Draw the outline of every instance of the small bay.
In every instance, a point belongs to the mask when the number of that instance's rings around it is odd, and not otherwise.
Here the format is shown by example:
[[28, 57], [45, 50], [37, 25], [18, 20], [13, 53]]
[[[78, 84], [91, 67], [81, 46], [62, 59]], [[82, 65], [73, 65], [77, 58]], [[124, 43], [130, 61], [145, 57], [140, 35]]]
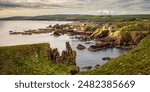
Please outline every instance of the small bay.
[[95, 52], [88, 51], [87, 49], [83, 50], [78, 50], [76, 47], [79, 45], [77, 44], [81, 44], [88, 48], [90, 45], [94, 44], [94, 41], [91, 41], [90, 44], [86, 44], [86, 42], [84, 41], [80, 41], [71, 37], [67, 35], [62, 35], [58, 37], [53, 36], [48, 33], [41, 34], [25, 35], [9, 35], [9, 31], [22, 31], [32, 29], [45, 28], [50, 25], [60, 24], [73, 23], [72, 21], [0, 21], [0, 46], [7, 46], [22, 45], [27, 44], [44, 43], [50, 43], [50, 46], [53, 48], [58, 48], [58, 49], [60, 52], [65, 49], [65, 42], [69, 41], [71, 45], [74, 50], [76, 50], [77, 54], [76, 60], [77, 66], [79, 66], [81, 68], [85, 66], [91, 66], [94, 68], [97, 64], [102, 65], [106, 63], [107, 61], [101, 59], [104, 57], [109, 57], [114, 58], [119, 56], [128, 51], [126, 50], [114, 48], [111, 48]]

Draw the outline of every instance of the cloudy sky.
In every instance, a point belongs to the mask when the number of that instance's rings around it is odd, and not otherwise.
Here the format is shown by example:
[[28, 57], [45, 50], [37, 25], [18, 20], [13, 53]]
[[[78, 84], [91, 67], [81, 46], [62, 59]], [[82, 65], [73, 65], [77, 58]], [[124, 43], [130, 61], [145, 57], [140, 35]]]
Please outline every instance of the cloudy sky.
[[57, 14], [91, 14], [95, 15], [114, 14], [150, 14], [150, 0], [0, 0], [0, 17], [17, 16], [33, 16], [40, 15]]

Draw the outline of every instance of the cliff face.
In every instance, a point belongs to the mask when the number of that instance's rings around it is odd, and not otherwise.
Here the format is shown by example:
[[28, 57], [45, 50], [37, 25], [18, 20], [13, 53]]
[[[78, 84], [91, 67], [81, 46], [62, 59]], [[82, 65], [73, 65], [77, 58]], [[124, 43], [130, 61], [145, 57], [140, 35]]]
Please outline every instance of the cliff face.
[[76, 59], [75, 61], [76, 57], [76, 51], [72, 50], [71, 46], [68, 41], [67, 43], [66, 41], [66, 51], [62, 51], [62, 52], [61, 56], [57, 48], [54, 49], [50, 48], [47, 50], [48, 54], [48, 58], [53, 61], [53, 62], [62, 64], [68, 66], [76, 66]]

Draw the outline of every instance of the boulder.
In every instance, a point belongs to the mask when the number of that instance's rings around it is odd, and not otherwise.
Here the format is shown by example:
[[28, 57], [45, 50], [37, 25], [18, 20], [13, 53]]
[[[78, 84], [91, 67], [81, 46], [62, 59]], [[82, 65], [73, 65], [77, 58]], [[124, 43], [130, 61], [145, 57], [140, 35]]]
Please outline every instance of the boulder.
[[53, 35], [57, 37], [60, 36], [61, 36], [61, 34], [57, 32], [54, 32]]
[[53, 26], [53, 28], [58, 29], [60, 28], [59, 24], [57, 24]]
[[95, 45], [91, 45], [88, 49], [90, 51], [94, 52], [102, 50], [102, 48]]
[[87, 48], [86, 47], [80, 44], [77, 46], [78, 51], [79, 50], [83, 50]]
[[90, 37], [86, 36], [78, 36], [80, 37], [75, 37], [75, 38], [80, 40], [81, 41], [90, 41], [92, 39]]
[[78, 73], [79, 71], [80, 73], [80, 69], [77, 65], [77, 67], [73, 67], [70, 71], [71, 75], [74, 75]]
[[98, 64], [94, 67], [97, 68], [101, 66]]
[[97, 41], [95, 45], [98, 47], [104, 48], [103, 47], [105, 48], [110, 47], [111, 47], [111, 42], [105, 42]]
[[103, 57], [102, 60], [111, 60], [115, 58], [106, 57]]
[[46, 28], [52, 28], [52, 25], [50, 25]]

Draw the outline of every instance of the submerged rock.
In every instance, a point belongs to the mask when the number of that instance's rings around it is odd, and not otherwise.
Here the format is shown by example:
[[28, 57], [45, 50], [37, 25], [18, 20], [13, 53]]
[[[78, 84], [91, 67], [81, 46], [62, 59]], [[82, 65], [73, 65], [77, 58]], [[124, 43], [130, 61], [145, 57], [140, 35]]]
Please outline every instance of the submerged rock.
[[83, 50], [87, 48], [86, 47], [80, 44], [77, 46], [78, 51], [79, 50]]
[[92, 69], [92, 66], [85, 66], [81, 68], [84, 69], [88, 69], [88, 70]]

